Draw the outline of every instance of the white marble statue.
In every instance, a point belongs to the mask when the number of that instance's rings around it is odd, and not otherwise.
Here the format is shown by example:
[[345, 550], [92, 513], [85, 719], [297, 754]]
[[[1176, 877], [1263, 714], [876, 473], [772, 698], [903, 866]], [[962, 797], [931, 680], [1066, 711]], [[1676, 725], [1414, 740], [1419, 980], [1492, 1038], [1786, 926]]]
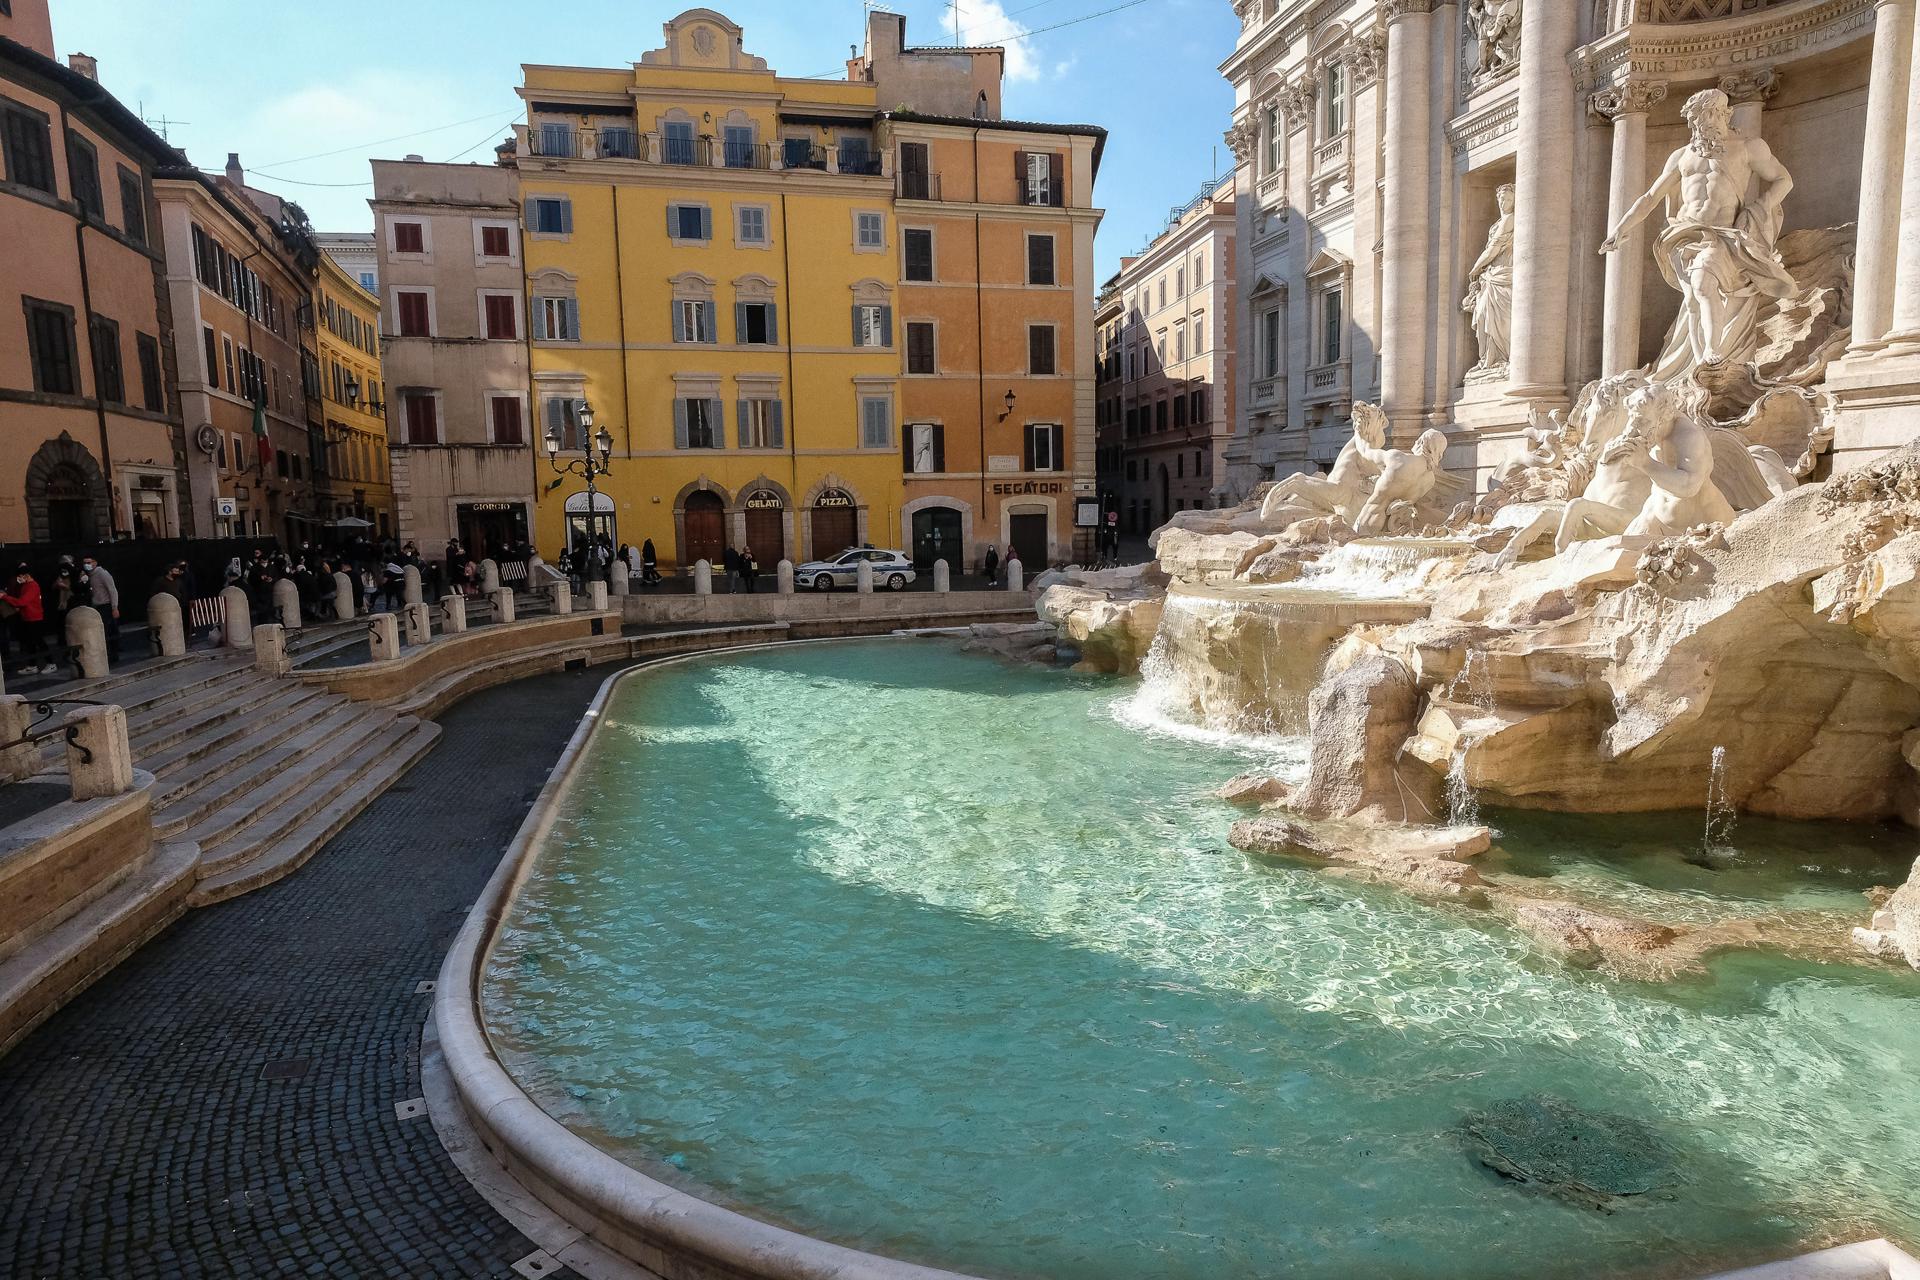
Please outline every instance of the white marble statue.
[[1268, 491], [1262, 503], [1261, 522], [1268, 527], [1280, 527], [1313, 514], [1339, 515], [1352, 524], [1385, 463], [1387, 419], [1378, 406], [1357, 401], [1352, 408], [1353, 438], [1345, 445], [1326, 476], [1296, 474], [1283, 478]]
[[1441, 463], [1448, 444], [1444, 432], [1429, 428], [1418, 437], [1411, 450], [1385, 450], [1380, 453], [1381, 470], [1368, 496], [1350, 522], [1357, 533], [1364, 537], [1400, 531], [1396, 526], [1410, 522], [1416, 509], [1448, 478]]
[[1465, 20], [1477, 47], [1478, 59], [1475, 71], [1475, 79], [1498, 75], [1519, 62], [1522, 22], [1522, 0], [1469, 0]]
[[1496, 192], [1499, 214], [1490, 229], [1484, 249], [1468, 272], [1469, 284], [1461, 305], [1468, 314], [1478, 343], [1479, 360], [1468, 376], [1503, 374], [1508, 366], [1513, 302], [1514, 184], [1504, 184]]
[[1694, 94], [1682, 109], [1692, 134], [1689, 144], [1672, 153], [1652, 187], [1629, 208], [1601, 248], [1603, 254], [1623, 249], [1660, 201], [1667, 205], [1667, 223], [1654, 244], [1661, 273], [1682, 296], [1682, 309], [1650, 373], [1656, 382], [1684, 376], [1707, 364], [1741, 365], [1750, 361], [1761, 343], [1760, 323], [1771, 302], [1794, 295], [1796, 288], [1777, 251], [1783, 202], [1794, 183], [1762, 139], [1733, 132], [1730, 101], [1722, 91], [1710, 89]]
[[[1653, 382], [1628, 397], [1628, 429], [1600, 452], [1600, 467], [1584, 496], [1569, 502], [1555, 543], [1561, 552], [1575, 540], [1618, 534], [1654, 538], [1672, 535], [1700, 525], [1730, 523], [1737, 512], [1714, 482], [1716, 451], [1709, 427], [1701, 420], [1704, 393], [1691, 383]], [[1603, 491], [1603, 475], [1621, 482], [1621, 492]]]

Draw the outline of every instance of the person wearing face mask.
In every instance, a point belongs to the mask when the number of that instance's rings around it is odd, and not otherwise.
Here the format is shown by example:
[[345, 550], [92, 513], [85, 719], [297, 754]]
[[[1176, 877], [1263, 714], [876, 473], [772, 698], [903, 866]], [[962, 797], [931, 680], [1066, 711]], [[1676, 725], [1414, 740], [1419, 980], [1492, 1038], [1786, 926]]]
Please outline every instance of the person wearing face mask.
[[117, 664], [120, 660], [120, 601], [116, 583], [110, 572], [91, 555], [82, 557], [81, 565], [91, 604], [100, 614], [105, 628], [109, 662]]

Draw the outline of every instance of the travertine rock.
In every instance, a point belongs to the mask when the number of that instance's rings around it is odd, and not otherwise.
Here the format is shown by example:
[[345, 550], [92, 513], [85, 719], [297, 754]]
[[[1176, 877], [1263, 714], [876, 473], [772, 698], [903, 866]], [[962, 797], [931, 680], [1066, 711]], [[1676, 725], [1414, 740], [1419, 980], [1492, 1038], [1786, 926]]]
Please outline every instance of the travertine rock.
[[1414, 730], [1421, 703], [1420, 692], [1407, 666], [1377, 650], [1360, 656], [1338, 672], [1330, 673], [1314, 690], [1309, 699], [1309, 731], [1313, 746], [1308, 778], [1291, 798], [1291, 807], [1302, 815], [1323, 818], [1344, 818], [1366, 813], [1401, 822], [1427, 822], [1440, 812], [1438, 778], [1401, 752]]

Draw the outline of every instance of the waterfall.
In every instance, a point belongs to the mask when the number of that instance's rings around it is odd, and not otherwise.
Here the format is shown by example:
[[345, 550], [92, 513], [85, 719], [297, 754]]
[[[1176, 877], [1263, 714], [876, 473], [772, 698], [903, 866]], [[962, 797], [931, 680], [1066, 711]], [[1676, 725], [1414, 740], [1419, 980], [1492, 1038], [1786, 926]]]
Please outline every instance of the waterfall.
[[[1451, 758], [1445, 785], [1445, 795], [1453, 825], [1479, 825], [1481, 820], [1477, 794], [1467, 781], [1467, 754], [1481, 735], [1463, 732]], [[1485, 651], [1478, 647], [1469, 647], [1459, 672], [1448, 687], [1448, 698], [1455, 703], [1471, 707], [1481, 716], [1491, 715], [1494, 705], [1491, 675]]]
[[1466, 772], [1468, 743], [1463, 742], [1453, 753], [1446, 779], [1445, 792], [1451, 824], [1458, 826], [1474, 826], [1480, 824], [1480, 809], [1477, 795], [1467, 781]]
[[1712, 748], [1710, 773], [1707, 793], [1703, 850], [1708, 855], [1730, 850], [1736, 812], [1729, 796], [1726, 778], [1726, 749], [1722, 744]]
[[1464, 544], [1438, 538], [1355, 539], [1304, 565], [1297, 585], [1315, 590], [1366, 599], [1405, 595], [1420, 588], [1435, 565], [1469, 548]]

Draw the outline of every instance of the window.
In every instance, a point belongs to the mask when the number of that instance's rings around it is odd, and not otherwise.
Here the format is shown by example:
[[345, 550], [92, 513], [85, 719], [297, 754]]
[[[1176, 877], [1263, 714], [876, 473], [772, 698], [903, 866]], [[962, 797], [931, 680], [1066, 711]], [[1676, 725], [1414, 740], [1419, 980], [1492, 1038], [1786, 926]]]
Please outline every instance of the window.
[[118, 174], [123, 230], [128, 237], [142, 244], [146, 244], [146, 214], [145, 189], [140, 175], [124, 167], [119, 167]]
[[1321, 364], [1332, 363], [1341, 359], [1344, 328], [1343, 305], [1343, 291], [1339, 288], [1329, 288], [1322, 294], [1322, 341]]
[[735, 205], [736, 223], [736, 241], [743, 246], [767, 246], [770, 242], [768, 227], [768, 211], [766, 206], [756, 205]]
[[542, 296], [533, 298], [533, 339], [544, 341], [579, 341], [578, 299], [561, 296]]
[[754, 159], [754, 137], [752, 128], [748, 126], [728, 125], [723, 130], [724, 163], [726, 167], [741, 168], [752, 168]]
[[1033, 375], [1051, 375], [1055, 373], [1055, 328], [1051, 325], [1029, 325], [1029, 373]]
[[1052, 285], [1056, 284], [1055, 269], [1055, 241], [1052, 235], [1031, 235], [1027, 236], [1027, 282], [1031, 285]]
[[674, 401], [676, 448], [713, 449], [724, 448], [724, 426], [720, 400], [708, 398], [679, 398]]
[[570, 396], [547, 397], [543, 402], [547, 436], [558, 435], [561, 450], [572, 451], [581, 449], [585, 443], [581, 430], [578, 413], [582, 401]]
[[436, 397], [433, 393], [424, 391], [407, 392], [404, 397], [404, 419], [406, 426], [406, 444], [411, 445], [433, 445], [439, 443], [439, 429]]
[[1196, 312], [1192, 318], [1191, 330], [1192, 334], [1192, 348], [1195, 355], [1203, 354], [1207, 349], [1207, 335], [1204, 312]]
[[490, 293], [483, 296], [485, 336], [490, 340], [517, 340], [519, 336], [517, 322], [520, 304], [516, 295]]
[[664, 163], [690, 166], [695, 163], [695, 149], [694, 127], [691, 121], [667, 121], [664, 126], [662, 143]]
[[936, 374], [935, 327], [932, 321], [908, 321], [905, 327], [907, 352], [906, 367], [907, 374]]
[[48, 117], [38, 112], [8, 103], [0, 112], [0, 147], [4, 150], [7, 180], [14, 184], [39, 190], [51, 194], [55, 188]]
[[891, 448], [893, 444], [892, 419], [892, 399], [887, 396], [860, 396], [861, 448]]
[[524, 432], [521, 401], [515, 396], [496, 396], [489, 399], [489, 421], [492, 443], [499, 445], [520, 445], [524, 443]]
[[396, 290], [395, 294], [399, 328], [399, 336], [414, 337], [430, 337], [430, 318], [429, 295], [424, 291]]
[[1193, 286], [1197, 290], [1203, 287], [1205, 282], [1204, 258], [1197, 256], [1193, 260], [1192, 270]]
[[534, 233], [538, 235], [569, 235], [572, 229], [570, 200], [564, 197], [540, 196], [531, 200], [533, 216], [531, 220]]
[[1169, 426], [1169, 407], [1167, 399], [1162, 398], [1155, 403], [1153, 408], [1154, 428], [1155, 432], [1165, 432]]
[[277, 473], [280, 478], [285, 479], [291, 478], [291, 457], [286, 451], [277, 451], [275, 456]]
[[1175, 356], [1176, 362], [1184, 362], [1187, 357], [1187, 332], [1184, 324], [1178, 324], [1175, 328]]
[[1015, 152], [1016, 179], [1019, 184], [1020, 199], [1023, 204], [1035, 206], [1059, 206], [1063, 205], [1059, 155], [1050, 153]]
[[790, 169], [815, 168], [821, 167], [816, 160], [812, 141], [806, 136], [790, 136], [782, 139], [782, 160], [783, 168]]
[[1266, 176], [1280, 173], [1284, 165], [1285, 132], [1281, 110], [1277, 104], [1266, 107], [1265, 113], [1264, 136], [1265, 149], [1264, 158], [1264, 169]]
[[74, 199], [90, 217], [104, 219], [104, 206], [96, 150], [91, 143], [76, 134], [69, 134], [70, 183]]
[[[481, 244], [481, 256], [489, 258], [512, 258], [512, 251], [508, 227], [496, 225], [484, 225], [480, 228]], [[362, 283], [367, 284], [371, 279], [371, 273], [362, 273]]]
[[1024, 440], [1024, 469], [1030, 472], [1064, 471], [1063, 448], [1063, 426], [1059, 424], [1026, 424]]
[[929, 170], [929, 148], [926, 142], [901, 142], [900, 147], [900, 196], [906, 199], [929, 199], [932, 185]]
[[1194, 389], [1190, 394], [1190, 420], [1197, 425], [1204, 423], [1207, 419], [1207, 391], [1205, 387]]
[[61, 304], [23, 297], [29, 350], [35, 391], [57, 394], [78, 395], [79, 389], [75, 358], [74, 311]]
[[1341, 62], [1331, 62], [1325, 69], [1325, 126], [1327, 134], [1331, 137], [1345, 132], [1347, 124], [1346, 67]]
[[866, 304], [856, 304], [852, 309], [853, 331], [853, 345], [857, 347], [892, 347], [892, 308], [886, 305]]
[[636, 134], [632, 128], [624, 126], [613, 126], [600, 129], [598, 151], [600, 156], [634, 159], [638, 156]]
[[400, 254], [421, 254], [425, 253], [424, 232], [424, 225], [418, 222], [394, 222], [393, 227], [393, 252]]
[[856, 249], [871, 251], [883, 250], [885, 246], [884, 225], [884, 215], [877, 212], [857, 212], [856, 217]]
[[100, 400], [111, 403], [125, 403], [125, 393], [118, 324], [109, 318], [96, 315], [90, 317], [90, 342], [93, 367], [95, 396]]
[[672, 303], [673, 341], [680, 343], [717, 343], [714, 321], [713, 302], [702, 299], [677, 299]]
[[1158, 300], [1157, 309], [1165, 310], [1168, 301], [1167, 284], [1164, 276], [1158, 280]]
[[1266, 378], [1279, 377], [1282, 371], [1281, 332], [1281, 312], [1276, 306], [1262, 312], [1258, 318], [1259, 341], [1259, 376]]
[[536, 154], [549, 157], [570, 157], [574, 155], [574, 130], [568, 122], [541, 122], [538, 126], [538, 134]]
[[934, 279], [933, 266], [933, 231], [923, 228], [905, 228], [903, 232], [904, 277], [907, 281], [930, 282]]
[[864, 135], [844, 134], [838, 138], [838, 170], [844, 174], [876, 174], [880, 171], [877, 160], [872, 151], [870, 139]]
[[165, 412], [166, 408], [159, 344], [156, 336], [143, 333], [136, 333], [136, 350], [140, 369], [143, 407], [152, 412]]
[[1186, 397], [1184, 395], [1175, 397], [1172, 403], [1173, 427], [1177, 429], [1187, 426], [1187, 414], [1188, 402]]
[[736, 303], [736, 342], [740, 344], [770, 345], [778, 342], [777, 331], [776, 310], [774, 303], [759, 301], [744, 301]]
[[1186, 274], [1184, 266], [1176, 268], [1174, 293], [1176, 298], [1183, 298], [1186, 293]]
[[375, 273], [371, 271], [364, 271], [359, 274], [359, 284], [370, 292], [375, 291], [377, 284], [377, 278]]
[[946, 468], [944, 452], [944, 425], [936, 423], [915, 423], [907, 426], [904, 436], [906, 451], [906, 470], [913, 474], [943, 473]]
[[711, 216], [709, 208], [703, 204], [684, 204], [674, 203], [667, 206], [667, 227], [669, 238], [677, 242], [685, 241], [704, 242], [711, 240]]
[[780, 401], [768, 399], [741, 399], [738, 405], [738, 435], [740, 448], [784, 448], [784, 436], [782, 422], [782, 405]]
[[216, 390], [219, 386], [219, 363], [215, 332], [209, 325], [203, 328], [203, 339], [206, 375], [207, 382]]
[[229, 392], [237, 394], [240, 389], [240, 383], [236, 371], [235, 354], [232, 339], [222, 336], [222, 343], [226, 380], [226, 387]]

